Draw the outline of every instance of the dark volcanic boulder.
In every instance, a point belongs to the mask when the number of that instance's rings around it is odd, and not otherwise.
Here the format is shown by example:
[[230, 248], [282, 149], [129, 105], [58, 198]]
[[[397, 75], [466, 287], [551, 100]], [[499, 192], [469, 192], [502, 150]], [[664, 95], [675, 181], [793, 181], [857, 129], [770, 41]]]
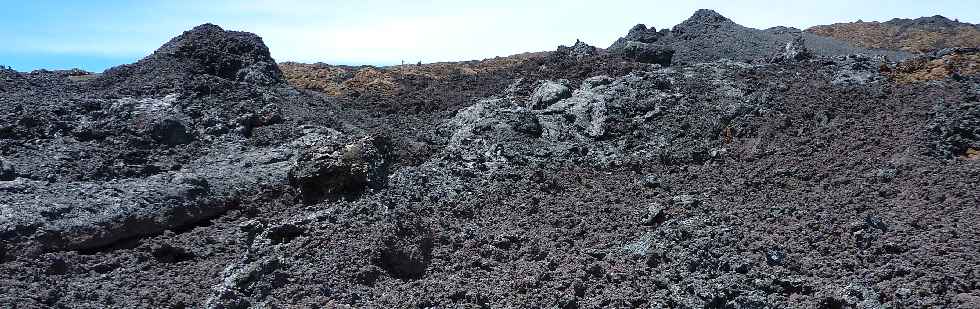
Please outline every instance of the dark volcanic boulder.
[[634, 41], [645, 43], [655, 43], [666, 35], [669, 31], [666, 30], [659, 32], [653, 27], [648, 28], [643, 24], [637, 24], [630, 30], [626, 36], [620, 38], [609, 47], [610, 50], [618, 49], [625, 47], [625, 42]]
[[0, 240], [21, 246], [25, 255], [49, 251], [90, 249], [108, 245], [123, 239], [156, 233], [166, 229], [186, 225], [216, 215], [224, 210], [224, 206], [208, 197], [211, 189], [207, 180], [203, 176], [187, 173], [170, 173], [139, 179], [119, 180], [104, 182], [72, 182], [46, 183], [20, 178], [3, 186], [0, 209], [5, 214], [0, 217]]
[[355, 141], [345, 143], [335, 140], [323, 141], [302, 154], [288, 174], [289, 181], [292, 186], [298, 188], [305, 203], [314, 203], [328, 199], [356, 195], [371, 187], [376, 187], [384, 181], [384, 172], [385, 162], [382, 153], [383, 146], [377, 141], [369, 136]]
[[773, 57], [773, 62], [794, 61], [799, 61], [811, 58], [813, 56], [811, 51], [804, 44], [805, 40], [803, 35], [801, 33], [791, 41], [786, 43], [785, 47], [782, 52], [779, 53]]
[[674, 53], [672, 48], [659, 42], [667, 33], [667, 31], [658, 32], [654, 27], [648, 28], [643, 24], [638, 24], [632, 28], [626, 36], [619, 39], [608, 48], [609, 52], [638, 62], [659, 64], [665, 66], [669, 66]]
[[153, 125], [150, 132], [151, 135], [154, 140], [160, 143], [168, 145], [174, 145], [185, 144], [191, 142], [193, 138], [184, 124], [180, 120], [171, 118], [158, 119]]
[[621, 49], [617, 49], [615, 53], [638, 62], [646, 63], [659, 64], [663, 66], [669, 66], [675, 51], [671, 48], [667, 46], [636, 41], [627, 41]]
[[791, 42], [787, 42], [783, 54], [783, 58], [789, 60], [802, 60], [812, 57], [811, 53], [805, 45], [804, 37], [801, 35], [794, 38]]
[[8, 181], [16, 179], [15, 171], [12, 165], [0, 158], [0, 181]]
[[561, 54], [567, 55], [576, 58], [581, 58], [594, 55], [597, 53], [597, 48], [583, 42], [576, 40], [575, 44], [571, 46], [566, 46], [562, 45], [558, 47], [557, 51]]

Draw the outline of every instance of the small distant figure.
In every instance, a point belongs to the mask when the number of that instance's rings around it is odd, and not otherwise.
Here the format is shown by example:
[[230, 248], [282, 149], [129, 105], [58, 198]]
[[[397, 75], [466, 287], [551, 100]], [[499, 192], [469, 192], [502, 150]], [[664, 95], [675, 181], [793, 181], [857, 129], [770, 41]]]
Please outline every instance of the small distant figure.
[[417, 66], [421, 66], [422, 64], [422, 63], [420, 60], [417, 64]]
[[405, 61], [403, 60], [401, 60], [401, 65], [404, 66], [405, 65]]

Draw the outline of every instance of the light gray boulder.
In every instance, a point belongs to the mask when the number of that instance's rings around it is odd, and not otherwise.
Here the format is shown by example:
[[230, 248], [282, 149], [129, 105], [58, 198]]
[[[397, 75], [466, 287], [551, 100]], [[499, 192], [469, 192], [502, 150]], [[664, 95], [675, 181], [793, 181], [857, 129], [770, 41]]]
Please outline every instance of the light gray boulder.
[[528, 108], [533, 109], [543, 109], [559, 101], [559, 100], [571, 97], [572, 91], [566, 86], [560, 83], [552, 81], [544, 81], [534, 90], [529, 99]]

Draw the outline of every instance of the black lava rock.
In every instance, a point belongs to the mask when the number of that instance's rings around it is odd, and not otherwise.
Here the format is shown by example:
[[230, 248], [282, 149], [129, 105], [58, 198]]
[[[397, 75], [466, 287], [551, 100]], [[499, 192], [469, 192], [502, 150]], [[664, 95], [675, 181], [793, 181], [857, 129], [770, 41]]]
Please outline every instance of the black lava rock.
[[627, 35], [619, 39], [608, 48], [609, 53], [624, 55], [637, 61], [667, 65], [663, 62], [667, 50], [672, 50], [670, 64], [689, 64], [726, 59], [745, 62], [751, 62], [773, 60], [775, 55], [780, 60], [801, 60], [816, 56], [836, 56], [854, 54], [880, 55], [895, 59], [902, 59], [912, 56], [908, 53], [897, 51], [873, 50], [856, 47], [848, 43], [803, 32], [797, 29], [784, 27], [776, 27], [764, 30], [754, 29], [742, 26], [713, 10], [702, 9], [697, 11], [688, 19], [668, 30], [657, 31], [642, 24], [634, 26]]
[[385, 164], [381, 148], [373, 138], [364, 138], [344, 144], [331, 142], [315, 147], [303, 153], [289, 172], [289, 181], [292, 186], [298, 188], [305, 203], [314, 203], [324, 200], [356, 195], [371, 187], [376, 187], [383, 182], [385, 175], [383, 171]]
[[581, 40], [577, 40], [571, 47], [562, 45], [558, 47], [557, 52], [571, 57], [579, 59], [597, 54], [597, 48], [595, 47], [580, 41]]
[[165, 60], [176, 62], [193, 72], [211, 75], [230, 80], [268, 84], [282, 81], [282, 74], [261, 38], [254, 34], [245, 32], [227, 31], [218, 26], [211, 24], [204, 24], [184, 33], [165, 44], [151, 56]]
[[651, 204], [647, 209], [640, 221], [640, 224], [644, 226], [654, 226], [663, 223], [666, 219], [663, 205], [659, 204]]
[[167, 118], [165, 119], [160, 119], [154, 123], [150, 132], [153, 139], [160, 143], [168, 145], [176, 145], [189, 143], [193, 140], [193, 136], [188, 131], [188, 129], [180, 120]]
[[165, 95], [182, 89], [200, 92], [213, 92], [216, 81], [206, 82], [208, 76], [230, 82], [241, 82], [259, 85], [285, 84], [281, 71], [260, 37], [252, 33], [232, 31], [227, 31], [213, 24], [204, 24], [187, 31], [165, 44], [149, 56], [133, 64], [115, 67], [108, 70], [91, 84], [101, 88], [108, 87], [127, 95]]
[[664, 66], [669, 66], [675, 51], [668, 46], [641, 42], [637, 41], [628, 41], [623, 44], [622, 48], [618, 48], [609, 52], [611, 52], [633, 60], [638, 62], [656, 64]]
[[667, 31], [661, 32], [657, 32], [655, 28], [648, 28], [642, 24], [638, 24], [632, 28], [626, 36], [619, 39], [611, 45], [608, 49], [610, 53], [634, 60], [638, 62], [659, 64], [663, 66], [669, 66], [674, 52], [673, 48], [658, 42], [668, 33]]
[[8, 162], [0, 158], [0, 181], [8, 181], [15, 180], [16, 176], [14, 167]]

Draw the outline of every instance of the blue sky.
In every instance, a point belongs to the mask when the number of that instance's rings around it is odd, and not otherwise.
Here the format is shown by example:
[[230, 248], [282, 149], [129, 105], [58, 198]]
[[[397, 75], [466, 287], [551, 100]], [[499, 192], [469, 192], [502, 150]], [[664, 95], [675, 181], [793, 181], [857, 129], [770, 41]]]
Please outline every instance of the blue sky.
[[0, 0], [0, 63], [18, 70], [79, 68], [99, 72], [111, 66], [133, 62], [147, 55], [172, 37], [199, 24], [210, 22], [228, 29], [253, 32], [261, 35], [278, 61], [323, 62], [337, 64], [395, 64], [404, 59], [407, 63], [480, 59], [529, 51], [553, 50], [558, 44], [569, 44], [578, 39], [604, 48], [638, 22], [659, 28], [670, 27], [686, 19], [698, 8], [713, 9], [743, 25], [760, 28], [782, 25], [803, 28], [815, 25], [859, 20], [884, 21], [894, 17], [911, 18], [937, 14], [967, 22], [980, 23], [980, 2], [972, 0], [861, 1], [847, 0], [803, 1], [767, 0], [756, 1], [718, 0], [571, 1], [567, 0], [526, 1], [508, 0], [480, 1], [370, 1], [329, 1], [209, 0], [135, 1], [93, 0], [86, 1]]

